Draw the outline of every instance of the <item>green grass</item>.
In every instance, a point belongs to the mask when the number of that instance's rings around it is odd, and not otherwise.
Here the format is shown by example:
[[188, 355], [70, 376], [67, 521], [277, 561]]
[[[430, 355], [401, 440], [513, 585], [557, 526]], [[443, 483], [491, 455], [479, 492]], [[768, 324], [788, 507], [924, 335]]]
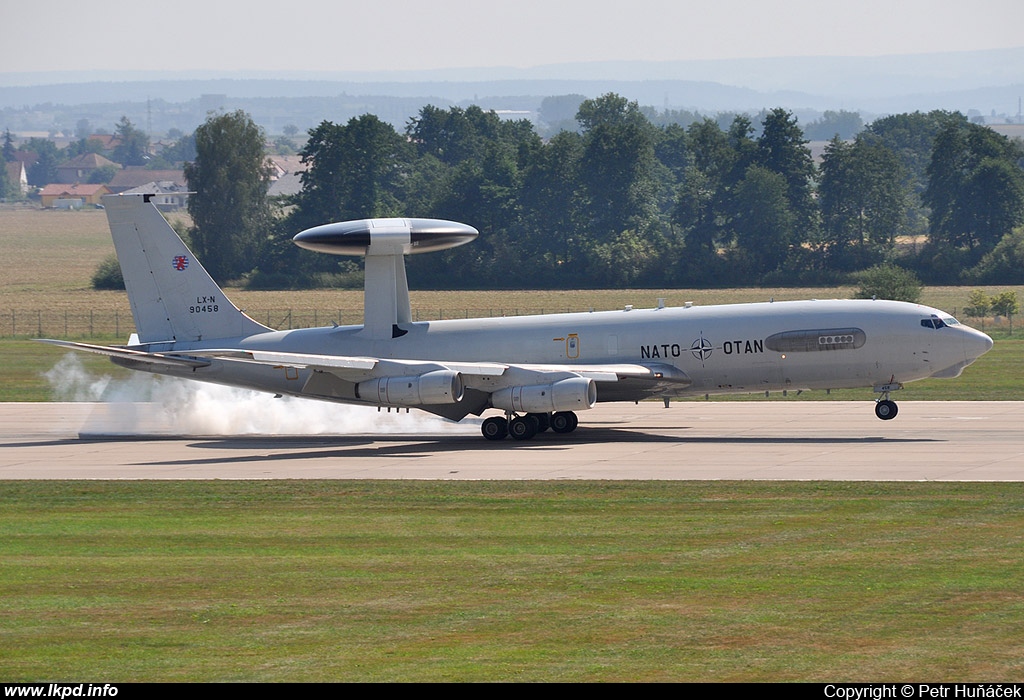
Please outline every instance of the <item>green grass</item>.
[[[23, 401], [50, 401], [59, 398], [55, 396], [51, 384], [44, 375], [55, 367], [70, 351], [30, 340], [0, 340], [0, 401], [6, 402]], [[98, 378], [105, 376], [124, 378], [130, 375], [131, 371], [112, 364], [108, 358], [84, 353], [76, 353], [83, 368], [90, 376]], [[125, 339], [97, 338], [89, 341], [101, 344], [108, 343], [123, 343]]]
[[1015, 484], [732, 483], [724, 482], [0, 482], [0, 630], [0, 677], [7, 681], [82, 679], [110, 681], [695, 681], [1018, 680], [1024, 670], [1024, 534], [1024, 485]]

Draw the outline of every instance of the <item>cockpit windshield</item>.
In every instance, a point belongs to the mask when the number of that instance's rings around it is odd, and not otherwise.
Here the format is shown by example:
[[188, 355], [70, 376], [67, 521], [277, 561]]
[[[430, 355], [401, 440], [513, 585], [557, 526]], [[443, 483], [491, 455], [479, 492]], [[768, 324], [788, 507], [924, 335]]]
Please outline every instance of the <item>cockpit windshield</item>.
[[921, 325], [927, 328], [940, 329], [947, 326], [955, 326], [960, 325], [958, 321], [951, 316], [948, 316], [941, 318], [933, 313], [929, 318], [920, 320]]

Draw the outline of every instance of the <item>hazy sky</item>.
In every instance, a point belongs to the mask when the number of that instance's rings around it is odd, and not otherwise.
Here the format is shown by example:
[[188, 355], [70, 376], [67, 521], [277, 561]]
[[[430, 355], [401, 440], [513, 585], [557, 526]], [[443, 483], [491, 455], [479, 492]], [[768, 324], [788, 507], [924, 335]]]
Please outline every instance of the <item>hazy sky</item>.
[[416, 0], [177, 0], [167, 3], [112, 3], [92, 6], [69, 0], [51, 0], [40, 6], [23, 0], [11, 0], [3, 11], [5, 34], [0, 44], [0, 72], [91, 70], [252, 70], [353, 71], [502, 66], [527, 67], [554, 63], [611, 60], [671, 60], [810, 55], [863, 56], [1018, 47], [1024, 45], [1024, 2], [1020, 0], [666, 0]]

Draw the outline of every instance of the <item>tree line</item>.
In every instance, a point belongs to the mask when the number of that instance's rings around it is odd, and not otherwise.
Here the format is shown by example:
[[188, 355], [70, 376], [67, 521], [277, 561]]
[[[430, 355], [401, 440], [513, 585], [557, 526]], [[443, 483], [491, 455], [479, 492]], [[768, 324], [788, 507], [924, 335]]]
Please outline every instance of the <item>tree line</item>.
[[311, 130], [300, 155], [307, 167], [299, 194], [276, 201], [268, 199], [263, 133], [244, 112], [211, 116], [195, 133], [196, 159], [187, 166], [195, 250], [219, 280], [242, 280], [254, 288], [358, 283], [360, 260], [301, 251], [289, 241], [300, 230], [328, 222], [371, 217], [401, 216], [451, 219], [475, 226], [482, 232], [477, 242], [451, 250], [407, 259], [410, 283], [421, 288], [572, 288], [837, 284], [872, 266], [894, 262], [931, 283], [1024, 283], [1024, 147], [954, 112], [899, 114], [874, 121], [851, 139], [832, 138], [817, 165], [796, 117], [782, 108], [763, 112], [758, 122], [739, 114], [724, 125], [710, 118], [689, 119], [687, 125], [662, 119], [617, 94], [579, 100], [573, 128], [543, 140], [528, 120], [505, 120], [478, 107], [422, 108], [402, 132], [371, 114], [341, 124], [325, 121]]

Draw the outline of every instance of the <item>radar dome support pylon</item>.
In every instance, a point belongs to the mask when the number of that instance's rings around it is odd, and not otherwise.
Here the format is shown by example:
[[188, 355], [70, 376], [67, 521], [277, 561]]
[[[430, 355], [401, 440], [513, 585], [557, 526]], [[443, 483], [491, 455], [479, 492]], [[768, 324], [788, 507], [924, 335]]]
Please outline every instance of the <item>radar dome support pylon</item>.
[[476, 238], [479, 231], [467, 225], [444, 220], [426, 219], [377, 218], [334, 223], [307, 229], [294, 236], [293, 241], [301, 247], [320, 252], [345, 255], [361, 255], [365, 256], [364, 275], [364, 322], [361, 334], [375, 340], [399, 338], [408, 332], [400, 326], [411, 322], [411, 309], [404, 255], [441, 250], [464, 244]]

